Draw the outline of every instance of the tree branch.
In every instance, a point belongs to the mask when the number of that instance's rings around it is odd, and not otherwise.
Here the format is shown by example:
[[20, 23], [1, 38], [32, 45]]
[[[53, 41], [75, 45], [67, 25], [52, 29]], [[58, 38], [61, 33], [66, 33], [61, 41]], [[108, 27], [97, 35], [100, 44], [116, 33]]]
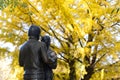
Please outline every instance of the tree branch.
[[77, 58], [73, 58], [75, 59], [81, 63], [84, 63], [82, 61]]
[[101, 62], [101, 60], [106, 54], [106, 53], [102, 55], [93, 65], [94, 67], [100, 60]]
[[60, 42], [62, 42], [57, 36], [54, 31], [50, 26], [48, 23], [48, 25], [49, 27], [52, 32], [57, 40], [59, 41], [62, 47], [64, 47], [62, 43]]
[[69, 59], [66, 58], [61, 54], [58, 54], [63, 58], [64, 58], [65, 61], [68, 62], [69, 62]]
[[[94, 71], [96, 72], [97, 71], [101, 71], [101, 70], [106, 68], [106, 69], [111, 66], [111, 67], [115, 65], [116, 67], [115, 63], [116, 64], [120, 62], [120, 60], [119, 60], [115, 62], [114, 63], [103, 66], [100, 68]], [[119, 65], [118, 66], [119, 68]]]
[[115, 23], [109, 27], [112, 27], [116, 25], [119, 25], [117, 21], [116, 23]]

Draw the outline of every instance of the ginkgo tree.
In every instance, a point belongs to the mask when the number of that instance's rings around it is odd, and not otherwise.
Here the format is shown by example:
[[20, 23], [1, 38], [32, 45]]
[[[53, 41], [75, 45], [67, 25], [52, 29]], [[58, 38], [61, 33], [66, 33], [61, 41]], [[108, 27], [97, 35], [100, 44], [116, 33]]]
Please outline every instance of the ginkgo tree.
[[[54, 70], [55, 76], [54, 75], [54, 80], [88, 80], [105, 80], [115, 78], [120, 74], [120, 72], [118, 71], [120, 67], [115, 65], [119, 65], [119, 56], [120, 49], [119, 51], [120, 45], [119, 33], [120, 27], [120, 1], [118, 0], [11, 0], [13, 1], [7, 0], [1, 0], [0, 4], [2, 4], [1, 6], [0, 19], [0, 41], [9, 42], [11, 42], [16, 48], [14, 52], [10, 53], [10, 56], [12, 56], [13, 60], [12, 66], [14, 70], [11, 72], [17, 71], [14, 69], [17, 69], [19, 73], [15, 75], [17, 75], [22, 74], [23, 70], [19, 69], [17, 60], [18, 58], [19, 50], [19, 46], [28, 39], [27, 35], [27, 31], [30, 25], [33, 24], [40, 26], [42, 30], [42, 35], [47, 35], [51, 36], [52, 42], [51, 47], [57, 54], [59, 59], [58, 60], [58, 66], [56, 70]], [[119, 74], [112, 74], [112, 72], [117, 73], [115, 72], [119, 73]], [[21, 76], [16, 76], [21, 79]]]

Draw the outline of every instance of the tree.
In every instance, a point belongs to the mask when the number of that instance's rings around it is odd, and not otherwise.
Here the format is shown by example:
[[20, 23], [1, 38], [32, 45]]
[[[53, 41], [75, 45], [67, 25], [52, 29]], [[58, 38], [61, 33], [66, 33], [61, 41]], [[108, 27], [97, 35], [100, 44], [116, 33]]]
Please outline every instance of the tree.
[[[43, 35], [47, 34], [51, 36], [52, 40], [53, 41], [51, 46], [57, 53], [60, 56], [59, 63], [64, 65], [59, 65], [57, 69], [55, 71], [56, 75], [55, 78], [60, 78], [60, 80], [76, 80], [80, 79], [83, 80], [96, 79], [101, 76], [101, 80], [103, 79], [107, 79], [106, 77], [110, 75], [105, 70], [109, 71], [109, 65], [115, 66], [115, 63], [119, 61], [119, 49], [120, 41], [117, 36], [119, 35], [120, 25], [120, 11], [119, 4], [120, 6], [119, 0], [114, 1], [110, 0], [21, 0], [23, 1], [15, 0], [11, 1], [7, 0], [6, 4], [4, 1], [5, 6], [2, 6], [2, 10], [1, 15], [0, 17], [1, 21], [0, 25], [3, 26], [0, 28], [1, 34], [0, 33], [1, 38], [0, 41], [10, 42], [18, 48], [23, 42], [27, 40], [27, 31], [29, 27], [28, 26], [32, 24], [35, 24], [41, 26], [42, 31], [42, 35]], [[17, 57], [18, 53], [14, 54], [13, 58], [17, 59]], [[60, 66], [65, 67], [63, 71]], [[112, 68], [113, 71], [116, 71], [116, 68]], [[62, 72], [57, 73], [57, 71], [61, 71]], [[68, 77], [65, 76], [67, 75]]]

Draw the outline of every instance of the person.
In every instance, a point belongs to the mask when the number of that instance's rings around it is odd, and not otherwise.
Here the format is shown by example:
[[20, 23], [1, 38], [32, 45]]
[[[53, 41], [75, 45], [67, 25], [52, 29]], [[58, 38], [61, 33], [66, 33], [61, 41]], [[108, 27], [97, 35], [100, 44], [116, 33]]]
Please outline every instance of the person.
[[39, 42], [39, 40], [38, 42], [41, 31], [39, 27], [35, 25], [31, 25], [28, 32], [29, 40], [24, 43], [20, 49], [19, 56], [19, 65], [24, 68], [24, 80], [45, 80], [45, 75], [44, 66], [45, 62], [47, 64], [49, 63], [49, 59], [47, 53], [47, 48], [45, 43], [43, 42]]
[[43, 36], [41, 41], [44, 42], [45, 42], [45, 43], [47, 47], [47, 51], [48, 57], [51, 62], [51, 63], [45, 65], [45, 80], [53, 80], [53, 73], [52, 69], [55, 69], [57, 66], [57, 56], [55, 52], [50, 48], [50, 44], [51, 40], [49, 36]]

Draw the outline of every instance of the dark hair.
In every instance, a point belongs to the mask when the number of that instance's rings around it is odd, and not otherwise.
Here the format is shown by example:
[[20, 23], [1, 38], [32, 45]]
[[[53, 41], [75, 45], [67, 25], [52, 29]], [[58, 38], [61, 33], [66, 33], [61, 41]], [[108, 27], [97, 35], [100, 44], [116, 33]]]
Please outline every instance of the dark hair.
[[51, 40], [49, 36], [43, 36], [41, 40], [43, 43], [44, 41], [47, 47], [48, 48], [49, 48]]
[[39, 27], [35, 25], [31, 25], [28, 31], [28, 36], [31, 37], [32, 36], [38, 39], [39, 39], [39, 38], [41, 31]]

